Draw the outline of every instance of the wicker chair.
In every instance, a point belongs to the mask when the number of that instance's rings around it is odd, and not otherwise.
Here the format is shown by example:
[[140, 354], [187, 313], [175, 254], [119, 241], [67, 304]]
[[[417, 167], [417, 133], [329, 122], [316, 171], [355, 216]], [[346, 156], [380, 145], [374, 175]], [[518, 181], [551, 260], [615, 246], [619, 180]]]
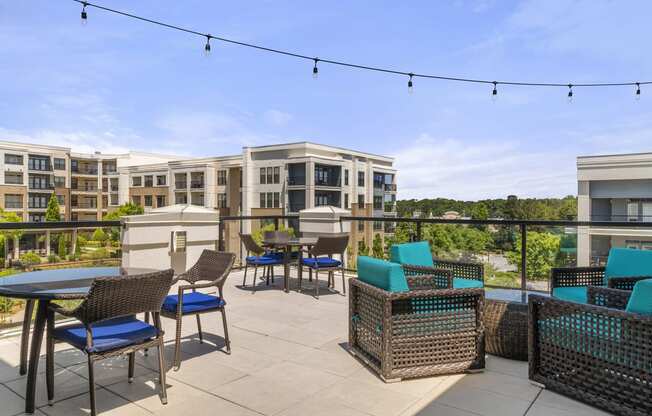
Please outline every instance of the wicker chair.
[[349, 280], [349, 346], [352, 353], [360, 358], [375, 371], [385, 382], [403, 379], [451, 373], [481, 371], [485, 366], [483, 313], [484, 289], [440, 289], [432, 276], [407, 276], [408, 291], [390, 292], [356, 279]]
[[[167, 403], [164, 356], [163, 350], [164, 342], [159, 313], [163, 301], [169, 290], [173, 276], [172, 270], [124, 277], [104, 277], [95, 279], [87, 296], [77, 308], [70, 310], [55, 304], [50, 305], [47, 318], [46, 377], [48, 402], [51, 406], [54, 396], [54, 341], [67, 342], [87, 354], [90, 395], [91, 416], [96, 414], [94, 371], [94, 361], [125, 354], [129, 355], [128, 381], [133, 381], [136, 350], [158, 347], [159, 363], [159, 380], [163, 405]], [[55, 313], [78, 319], [82, 323], [63, 326], [55, 328], [54, 323]], [[136, 319], [135, 314], [143, 312], [153, 314], [154, 326]]]
[[625, 311], [632, 291], [589, 286], [588, 291], [588, 304], [567, 301], [536, 295], [529, 296], [529, 378], [547, 389], [604, 409], [617, 415], [640, 416], [652, 414], [652, 349], [650, 345], [652, 338], [652, 317]]
[[[471, 288], [479, 288], [484, 287], [484, 267], [482, 263], [465, 262], [450, 260], [445, 260], [432, 257], [429, 244], [426, 240], [421, 242], [407, 243], [392, 246], [391, 251], [391, 261], [401, 264], [407, 276], [437, 276], [437, 287], [442, 288], [454, 289]], [[412, 251], [420, 252], [415, 255], [404, 256], [405, 249]], [[442, 270], [446, 270], [451, 273], [442, 273]], [[419, 257], [420, 261], [415, 260], [415, 257]]]
[[252, 281], [252, 287], [255, 292], [257, 284], [256, 280], [258, 267], [263, 266], [263, 272], [266, 276], [266, 284], [269, 285], [270, 277], [274, 282], [273, 267], [276, 265], [283, 265], [283, 256], [279, 253], [268, 253], [263, 247], [259, 246], [250, 234], [240, 234], [240, 238], [244, 245], [246, 250], [245, 266], [242, 286], [245, 287], [246, 283], [247, 271], [250, 266], [254, 266], [254, 275]]
[[[182, 322], [183, 317], [187, 315], [195, 315], [197, 324], [200, 343], [203, 343], [203, 336], [201, 327], [200, 314], [219, 311], [221, 312], [224, 331], [225, 346], [227, 355], [231, 352], [225, 309], [226, 304], [223, 294], [223, 286], [230, 272], [235, 260], [235, 254], [210, 250], [204, 250], [195, 264], [186, 272], [177, 276], [172, 283], [185, 282], [190, 283], [178, 285], [178, 295], [170, 295], [165, 298], [161, 311], [162, 316], [176, 320], [176, 329], [174, 367], [175, 371], [180, 368], [180, 350]], [[218, 296], [209, 295], [195, 291], [196, 289], [217, 288]]]
[[[315, 297], [319, 299], [319, 280], [318, 276], [320, 271], [324, 271], [328, 272], [328, 281], [329, 287], [334, 287], [334, 271], [341, 271], [343, 289], [343, 293], [346, 294], [346, 281], [343, 261], [348, 244], [349, 238], [349, 234], [336, 235], [322, 236], [318, 237], [317, 242], [306, 253], [308, 257], [303, 257], [299, 268], [308, 267], [311, 279], [314, 270], [315, 283]], [[299, 273], [299, 290], [301, 290], [302, 276], [302, 269]], [[333, 259], [333, 255], [339, 255], [341, 260]]]

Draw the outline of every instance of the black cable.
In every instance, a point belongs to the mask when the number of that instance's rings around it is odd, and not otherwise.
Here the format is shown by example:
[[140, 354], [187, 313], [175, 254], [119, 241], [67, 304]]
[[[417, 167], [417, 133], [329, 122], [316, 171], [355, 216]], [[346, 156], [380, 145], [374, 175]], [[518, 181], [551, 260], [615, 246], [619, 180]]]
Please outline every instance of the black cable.
[[[109, 12], [142, 21], [175, 30], [191, 34], [232, 44], [268, 52], [312, 61], [316, 59], [320, 62], [352, 68], [379, 72], [405, 76], [415, 78], [422, 78], [461, 82], [500, 85], [526, 86], [547, 87], [568, 87], [570, 83], [550, 83], [536, 82], [502, 81], [434, 75], [421, 73], [416, 73], [372, 66], [364, 65], [329, 59], [317, 58], [297, 53], [239, 41], [227, 38], [216, 36], [175, 25], [139, 16], [82, 0], [72, 0], [87, 7], [92, 7]], [[636, 86], [652, 84], [652, 81], [639, 81], [637, 82], [580, 83], [572, 83], [572, 87], [601, 87], [624, 86]]]

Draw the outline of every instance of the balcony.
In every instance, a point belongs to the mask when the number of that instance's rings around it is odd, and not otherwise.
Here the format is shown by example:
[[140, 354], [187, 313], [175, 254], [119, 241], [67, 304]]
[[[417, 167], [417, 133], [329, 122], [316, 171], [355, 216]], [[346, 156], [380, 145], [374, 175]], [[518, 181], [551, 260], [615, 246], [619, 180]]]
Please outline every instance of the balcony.
[[200, 189], [204, 188], [204, 181], [202, 180], [192, 180], [191, 183], [191, 189]]
[[99, 188], [98, 188], [97, 184], [90, 184], [86, 185], [80, 184], [79, 185], [71, 187], [71, 191], [82, 192], [97, 192]]
[[183, 181], [178, 181], [180, 182], [175, 182], [175, 188], [178, 189], [187, 189], [187, 182]]
[[55, 188], [54, 184], [44, 184], [46, 185], [38, 184], [29, 184], [29, 190], [32, 191], [53, 191]]
[[97, 209], [97, 203], [93, 202], [78, 202], [75, 204], [71, 204], [71, 209], [76, 210], [86, 210], [93, 209], [93, 210]]
[[98, 174], [98, 170], [97, 167], [85, 167], [79, 166], [81, 167], [72, 167], [70, 172], [74, 175], [92, 175], [94, 176]]
[[397, 191], [397, 185], [395, 184], [384, 184], [384, 188], [383, 186], [384, 192], [389, 192], [393, 193]]

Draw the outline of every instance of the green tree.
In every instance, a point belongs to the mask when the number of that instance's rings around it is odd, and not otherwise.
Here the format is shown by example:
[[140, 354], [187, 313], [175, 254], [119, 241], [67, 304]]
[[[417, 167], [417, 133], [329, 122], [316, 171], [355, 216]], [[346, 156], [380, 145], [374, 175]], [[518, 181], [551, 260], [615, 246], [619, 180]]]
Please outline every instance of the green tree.
[[97, 228], [93, 233], [91, 239], [94, 241], [104, 242], [106, 241], [108, 237], [107, 235], [102, 228]]
[[[9, 239], [16, 240], [20, 240], [23, 233], [21, 230], [15, 229], [17, 230], [6, 230], [0, 232], [0, 236], [4, 241], [4, 252], [5, 259], [7, 254], [6, 251], [8, 247], [7, 240]], [[15, 223], [22, 222], [22, 217], [18, 216], [15, 212], [6, 211], [0, 208], [0, 222], [4, 223], [11, 222]]]
[[66, 255], [67, 250], [66, 245], [66, 238], [64, 234], [60, 234], [62, 235], [59, 235], [57, 252], [59, 257], [62, 259], [64, 259]]
[[[252, 233], [252, 237], [259, 245], [262, 244], [264, 233], [268, 231], [275, 231], [275, 225], [273, 222], [268, 224], [264, 225]], [[286, 227], [283, 223], [279, 223], [278, 231], [283, 231], [289, 233], [290, 237], [294, 237], [295, 235], [294, 229], [290, 227]]]
[[45, 216], [45, 220], [49, 222], [61, 221], [60, 211], [60, 207], [57, 196], [53, 193], [49, 199]]
[[566, 220], [575, 220], [577, 217], [577, 201], [576, 197], [572, 196], [567, 196], [562, 200], [558, 215], [559, 219]]
[[129, 202], [120, 206], [116, 210], [109, 213], [104, 216], [103, 219], [108, 220], [119, 220], [122, 216], [136, 215], [140, 215], [144, 213], [144, 208], [141, 206], [136, 204]]
[[360, 240], [358, 243], [358, 256], [368, 256], [369, 254], [369, 249], [366, 244], [364, 240]]
[[479, 203], [474, 204], [471, 209], [471, 218], [475, 220], [487, 220], [489, 217], [489, 212], [487, 207], [485, 203], [481, 202], [477, 202]]
[[[545, 232], [527, 231], [526, 258], [526, 276], [528, 279], [535, 280], [547, 279], [550, 273], [551, 268], [554, 267], [560, 247], [560, 236]], [[507, 258], [510, 263], [516, 266], [520, 273], [521, 263], [521, 253], [519, 248], [521, 247], [521, 239], [519, 234], [516, 240], [516, 246], [517, 250], [507, 253]]]
[[379, 232], [374, 237], [372, 244], [372, 256], [380, 259], [384, 259], [385, 255], [383, 247], [383, 240]]

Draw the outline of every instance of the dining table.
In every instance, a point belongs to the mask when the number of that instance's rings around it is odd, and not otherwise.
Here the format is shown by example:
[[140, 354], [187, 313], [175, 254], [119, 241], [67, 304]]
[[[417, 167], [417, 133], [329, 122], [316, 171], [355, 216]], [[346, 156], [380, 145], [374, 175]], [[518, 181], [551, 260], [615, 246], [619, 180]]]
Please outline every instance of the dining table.
[[[25, 412], [31, 414], [35, 412], [35, 404], [36, 382], [40, 353], [46, 322], [47, 312], [50, 302], [57, 300], [80, 300], [86, 296], [94, 280], [99, 277], [111, 277], [135, 275], [156, 271], [154, 269], [138, 268], [106, 267], [87, 267], [44, 270], [25, 272], [0, 278], [0, 296], [26, 300], [25, 315], [22, 331], [20, 353], [20, 366], [19, 371], [21, 375], [27, 374], [27, 380], [25, 398]], [[36, 311], [28, 358], [28, 348], [31, 319], [35, 305]]]
[[299, 265], [298, 270], [299, 278], [302, 274], [302, 269], [301, 265], [303, 257], [303, 249], [310, 249], [317, 241], [317, 237], [292, 237], [288, 238], [279, 233], [263, 239], [262, 246], [268, 249], [275, 250], [283, 252], [284, 278], [284, 291], [287, 293], [290, 289], [290, 264], [293, 260], [292, 257], [293, 249], [298, 248], [298, 256], [296, 259]]

